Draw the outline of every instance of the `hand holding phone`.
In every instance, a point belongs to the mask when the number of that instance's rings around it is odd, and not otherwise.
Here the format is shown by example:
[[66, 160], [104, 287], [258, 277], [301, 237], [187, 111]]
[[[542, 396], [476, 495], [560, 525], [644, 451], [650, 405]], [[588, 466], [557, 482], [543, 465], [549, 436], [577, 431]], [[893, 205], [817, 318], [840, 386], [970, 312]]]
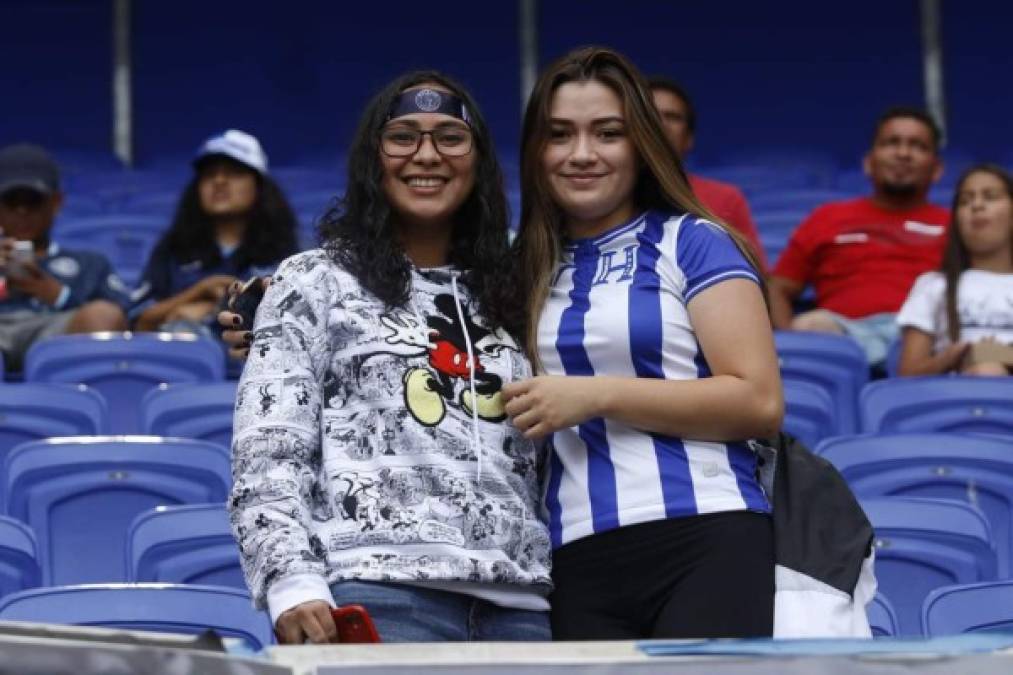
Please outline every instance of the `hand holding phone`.
[[331, 609], [331, 613], [338, 631], [340, 643], [381, 643], [380, 637], [366, 609], [362, 605], [352, 604]]
[[263, 299], [266, 289], [263, 277], [253, 277], [244, 284], [237, 295], [228, 302], [228, 310], [242, 317], [242, 329], [247, 330], [252, 329], [257, 308]]

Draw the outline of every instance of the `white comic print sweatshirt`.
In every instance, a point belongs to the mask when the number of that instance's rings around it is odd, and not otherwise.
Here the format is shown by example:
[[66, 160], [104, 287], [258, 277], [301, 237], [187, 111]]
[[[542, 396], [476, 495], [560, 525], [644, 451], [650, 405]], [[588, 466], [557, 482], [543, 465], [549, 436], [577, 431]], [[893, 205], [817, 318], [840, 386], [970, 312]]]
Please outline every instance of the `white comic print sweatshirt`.
[[331, 598], [327, 585], [344, 580], [403, 582], [473, 582], [546, 594], [550, 591], [548, 533], [538, 514], [540, 453], [507, 421], [499, 391], [503, 383], [530, 377], [530, 366], [508, 333], [488, 330], [453, 268], [413, 270], [409, 306], [390, 310], [320, 249], [295, 255], [281, 264], [256, 316], [254, 340], [239, 386], [234, 422], [233, 479], [229, 508], [247, 582], [259, 608], [270, 600], [272, 615], [306, 600]]

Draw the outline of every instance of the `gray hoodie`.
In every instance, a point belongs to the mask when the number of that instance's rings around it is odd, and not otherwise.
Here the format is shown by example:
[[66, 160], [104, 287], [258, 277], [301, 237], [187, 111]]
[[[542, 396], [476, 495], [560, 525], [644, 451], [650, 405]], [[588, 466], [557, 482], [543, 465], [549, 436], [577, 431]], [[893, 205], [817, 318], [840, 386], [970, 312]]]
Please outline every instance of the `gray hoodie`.
[[550, 590], [548, 533], [538, 514], [538, 478], [543, 457], [506, 419], [499, 391], [503, 383], [530, 377], [530, 366], [509, 334], [487, 329], [452, 267], [413, 271], [411, 296], [407, 308], [388, 309], [320, 249], [292, 256], [280, 266], [257, 315], [251, 352], [239, 385], [234, 424], [232, 492], [228, 503], [247, 581], [258, 607], [269, 603], [273, 618], [289, 607], [313, 599], [330, 601], [329, 584], [343, 580], [474, 585], [546, 593]]

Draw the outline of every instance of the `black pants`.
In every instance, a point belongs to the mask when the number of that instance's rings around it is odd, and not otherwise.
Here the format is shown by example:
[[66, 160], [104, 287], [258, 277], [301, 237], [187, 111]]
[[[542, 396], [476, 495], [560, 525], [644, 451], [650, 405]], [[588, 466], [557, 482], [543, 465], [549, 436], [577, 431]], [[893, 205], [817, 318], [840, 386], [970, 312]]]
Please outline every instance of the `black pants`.
[[553, 578], [556, 588], [551, 597], [553, 638], [557, 640], [752, 637], [771, 637], [773, 628], [774, 576], [772, 521], [768, 515], [742, 511], [735, 511], [650, 522], [625, 527], [580, 539], [558, 549], [553, 556]]

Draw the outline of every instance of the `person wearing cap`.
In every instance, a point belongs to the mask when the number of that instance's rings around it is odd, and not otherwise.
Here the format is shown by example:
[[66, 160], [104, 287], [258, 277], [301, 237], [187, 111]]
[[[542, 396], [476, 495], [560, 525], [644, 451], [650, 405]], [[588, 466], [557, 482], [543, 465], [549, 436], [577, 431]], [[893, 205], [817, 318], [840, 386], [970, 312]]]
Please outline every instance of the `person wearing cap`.
[[21, 369], [25, 353], [36, 340], [53, 335], [126, 329], [125, 309], [130, 305], [129, 291], [104, 256], [96, 252], [64, 250], [51, 240], [50, 231], [63, 202], [58, 165], [42, 147], [29, 144], [16, 144], [0, 149], [0, 347], [7, 370], [16, 372]]
[[241, 131], [228, 130], [207, 140], [199, 149], [194, 160], [195, 175], [183, 192], [170, 227], [153, 250], [134, 296], [136, 304], [131, 313], [136, 329], [205, 332], [213, 322], [214, 311], [227, 286], [238, 278], [270, 274], [281, 261], [297, 251], [296, 219], [281, 189], [268, 174], [268, 159], [256, 137]]

